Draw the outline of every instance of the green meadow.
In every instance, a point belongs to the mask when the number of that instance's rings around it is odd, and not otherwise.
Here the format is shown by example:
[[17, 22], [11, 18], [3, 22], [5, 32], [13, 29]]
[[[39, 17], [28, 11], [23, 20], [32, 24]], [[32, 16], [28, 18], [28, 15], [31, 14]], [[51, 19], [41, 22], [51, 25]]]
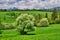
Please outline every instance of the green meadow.
[[[34, 15], [33, 16], [37, 14], [41, 14], [41, 17], [45, 17], [45, 15], [47, 12], [49, 17], [52, 12], [48, 12], [36, 11], [8, 11], [6, 12], [0, 12], [0, 14], [1, 20], [5, 22], [6, 21], [9, 23], [15, 22], [15, 19], [13, 18], [9, 18], [8, 15], [5, 14], [9, 13], [7, 14], [11, 13], [15, 13], [16, 15], [23, 14], [27, 14], [25, 13], [30, 14]], [[4, 17], [6, 17], [6, 20], [4, 20]]]
[[[20, 35], [17, 31], [16, 29], [10, 29], [2, 30], [2, 34], [0, 34], [0, 40], [60, 40], [60, 24], [51, 24], [47, 27], [36, 27], [36, 30], [31, 32], [27, 32], [29, 33], [26, 35]], [[17, 17], [21, 14], [26, 14], [24, 13], [30, 14], [34, 16], [37, 14], [40, 14], [42, 18], [44, 18], [46, 13], [48, 13], [48, 17], [51, 17], [52, 12], [48, 12], [36, 11], [9, 11], [5, 12], [0, 12], [0, 17], [3, 24], [5, 22], [10, 24], [15, 22], [16, 20], [16, 18], [10, 17], [6, 14], [12, 13], [16, 13], [15, 14]], [[59, 11], [58, 14], [59, 16]]]

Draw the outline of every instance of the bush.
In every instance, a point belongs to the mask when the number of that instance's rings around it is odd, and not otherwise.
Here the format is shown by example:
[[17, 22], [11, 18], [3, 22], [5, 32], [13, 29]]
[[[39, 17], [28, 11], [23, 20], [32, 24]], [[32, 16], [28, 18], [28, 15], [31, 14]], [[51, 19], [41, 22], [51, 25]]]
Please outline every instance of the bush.
[[57, 11], [58, 10], [54, 9], [52, 15], [51, 16], [52, 20], [55, 20], [58, 16], [57, 15]]
[[48, 18], [48, 13], [46, 13], [45, 18]]
[[59, 24], [60, 22], [60, 18], [56, 18], [55, 21], [56, 24]]
[[1, 25], [0, 27], [0, 34], [2, 34], [2, 29], [3, 29]]
[[5, 14], [9, 16], [7, 17], [16, 18], [17, 17], [16, 13], [10, 12], [11, 13], [7, 13]]
[[16, 27], [12, 24], [6, 23], [2, 23], [3, 27], [4, 25], [3, 29], [14, 29]]
[[40, 26], [43, 27], [49, 26], [49, 23], [47, 18], [44, 18], [40, 20]]
[[13, 16], [15, 16], [15, 13], [11, 12], [10, 13], [6, 13], [6, 15]]
[[51, 20], [50, 23], [51, 24], [55, 24], [55, 20]]
[[41, 18], [41, 16], [42, 15], [39, 14], [35, 15], [35, 19], [38, 20], [42, 19]]
[[0, 19], [0, 35], [2, 32], [2, 30], [4, 26], [3, 26], [1, 22], [1, 17]]
[[58, 17], [54, 20], [50, 20], [50, 24], [59, 24], [60, 23], [60, 19], [58, 14]]
[[35, 18], [31, 15], [26, 14], [22, 14], [16, 19], [17, 25], [15, 25], [19, 27], [17, 29], [21, 34], [25, 34], [30, 31], [34, 31], [35, 29], [34, 28], [34, 24]]
[[39, 26], [40, 18], [41, 20], [41, 16], [42, 15], [39, 14], [35, 15], [35, 24], [33, 25], [38, 26]]
[[51, 16], [48, 17], [49, 24], [55, 24], [55, 20], [53, 20], [52, 21]]
[[35, 26], [40, 27], [40, 22], [38, 24], [37, 22]]

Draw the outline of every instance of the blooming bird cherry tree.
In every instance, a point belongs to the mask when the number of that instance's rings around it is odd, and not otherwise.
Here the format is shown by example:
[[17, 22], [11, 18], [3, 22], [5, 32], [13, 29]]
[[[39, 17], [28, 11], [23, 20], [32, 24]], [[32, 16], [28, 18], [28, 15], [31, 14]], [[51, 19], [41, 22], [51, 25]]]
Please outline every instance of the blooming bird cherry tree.
[[16, 20], [18, 28], [17, 28], [20, 33], [22, 34], [26, 34], [27, 32], [34, 31], [35, 30], [34, 23], [35, 20], [34, 16], [26, 14], [21, 14]]

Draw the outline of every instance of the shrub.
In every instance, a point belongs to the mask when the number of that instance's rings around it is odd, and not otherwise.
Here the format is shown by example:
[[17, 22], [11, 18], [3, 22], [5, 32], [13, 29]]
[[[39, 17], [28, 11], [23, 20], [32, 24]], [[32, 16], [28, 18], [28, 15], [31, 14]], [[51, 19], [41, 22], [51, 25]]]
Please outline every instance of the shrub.
[[52, 20], [51, 19], [50, 24], [55, 24], [55, 22], [56, 21]]
[[4, 20], [6, 20], [6, 16], [4, 16]]
[[2, 34], [3, 26], [4, 25], [0, 24], [0, 34]]
[[48, 18], [48, 13], [46, 13], [45, 18]]
[[40, 26], [45, 27], [45, 26], [49, 26], [49, 23], [47, 18], [44, 18], [40, 20]]
[[40, 18], [41, 20], [41, 16], [42, 15], [39, 14], [35, 15], [35, 26], [39, 26]]
[[40, 22], [35, 24], [37, 25], [35, 26], [40, 27]]
[[54, 9], [52, 15], [51, 16], [52, 20], [55, 20], [57, 17], [57, 11], [58, 10]]
[[11, 12], [10, 13], [6, 13], [6, 15], [13, 16], [15, 16], [15, 13]]
[[39, 14], [35, 15], [35, 19], [38, 20], [42, 19], [41, 18], [41, 16], [42, 15]]
[[1, 22], [1, 17], [0, 19], [0, 35], [2, 32], [2, 30], [4, 26], [3, 26]]
[[26, 14], [22, 14], [16, 19], [17, 25], [15, 25], [19, 27], [17, 29], [21, 34], [25, 34], [30, 31], [34, 31], [35, 29], [34, 28], [34, 24], [35, 18], [31, 15]]
[[49, 25], [50, 24], [55, 24], [55, 20], [53, 20], [52, 21], [51, 16], [48, 16]]
[[12, 18], [16, 18], [17, 17], [16, 13], [11, 12], [6, 14], [7, 15]]
[[55, 21], [55, 23], [59, 24], [60, 22], [60, 18], [56, 18]]
[[14, 29], [16, 27], [12, 24], [6, 23], [2, 23], [3, 27], [4, 25], [3, 29]]

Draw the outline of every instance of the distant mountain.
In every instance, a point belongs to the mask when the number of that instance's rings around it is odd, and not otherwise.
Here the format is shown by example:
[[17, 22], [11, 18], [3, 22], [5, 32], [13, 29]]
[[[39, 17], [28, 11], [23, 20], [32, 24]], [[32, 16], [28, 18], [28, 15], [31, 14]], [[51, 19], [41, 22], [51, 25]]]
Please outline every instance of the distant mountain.
[[53, 7], [55, 8], [51, 8], [51, 10], [55, 9], [60, 10], [60, 7]]
[[54, 7], [58, 10], [60, 10], [60, 7]]
[[12, 8], [8, 8], [8, 10], [17, 10], [19, 8], [14, 7]]
[[[19, 8], [13, 7], [11, 8], [6, 9], [8, 10], [17, 10]], [[53, 7], [55, 8], [50, 8], [51, 10], [55, 9], [60, 10], [60, 7]], [[40, 9], [43, 10], [50, 10], [48, 9], [42, 8], [44, 9]], [[23, 10], [22, 8], [21, 10]], [[38, 8], [38, 10], [39, 10], [39, 9]]]

